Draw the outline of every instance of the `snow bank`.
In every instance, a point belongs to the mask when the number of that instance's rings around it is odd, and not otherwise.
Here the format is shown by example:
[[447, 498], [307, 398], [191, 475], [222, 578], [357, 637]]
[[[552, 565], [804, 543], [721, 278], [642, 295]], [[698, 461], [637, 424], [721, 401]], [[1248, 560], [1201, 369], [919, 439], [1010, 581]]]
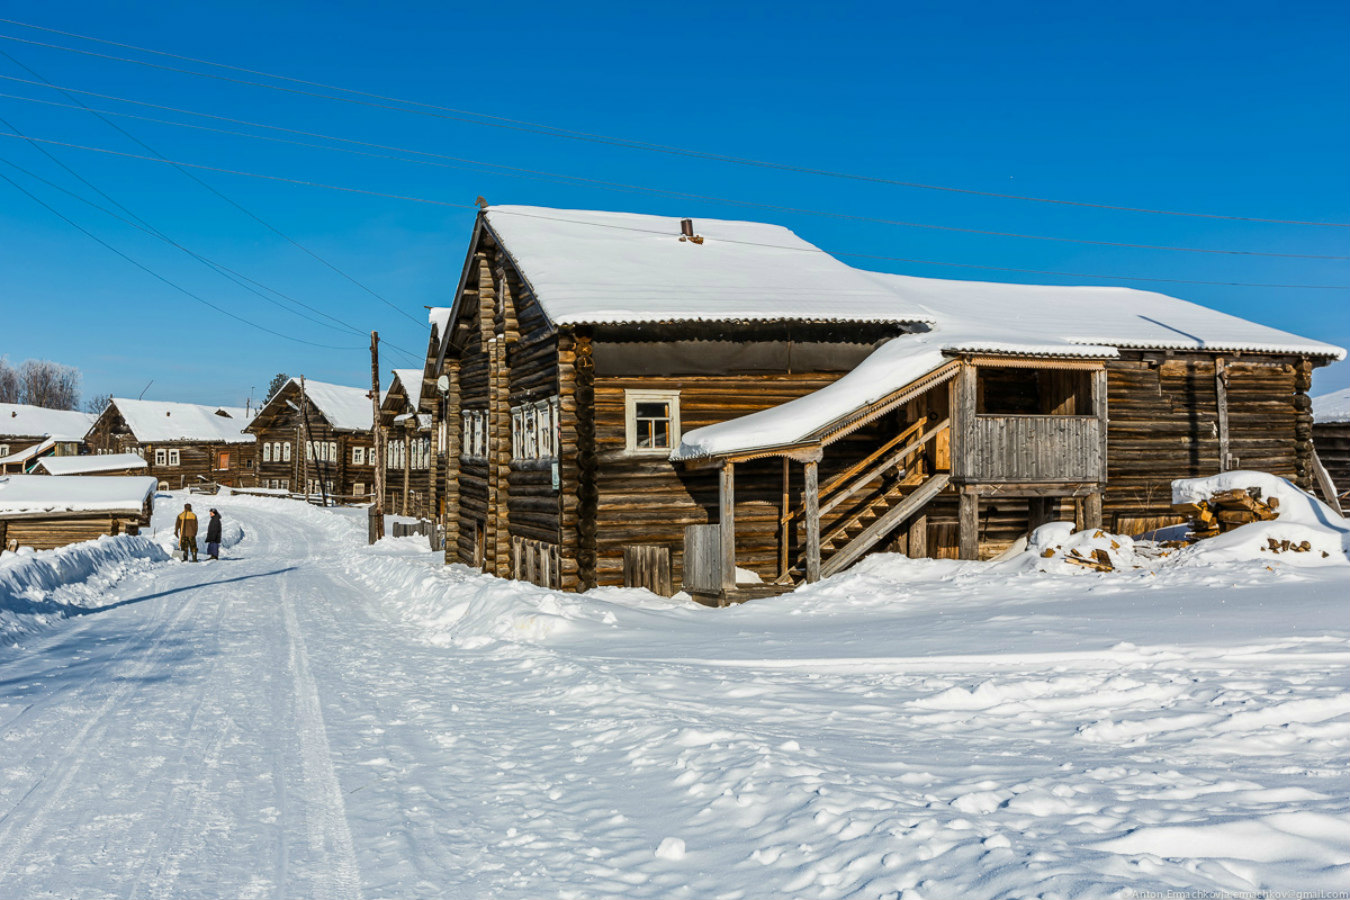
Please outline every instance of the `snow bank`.
[[52, 550], [36, 551], [23, 547], [16, 553], [0, 553], [0, 638], [10, 642], [18, 635], [36, 630], [59, 618], [77, 614], [101, 604], [108, 587], [145, 563], [168, 560], [168, 554], [161, 542], [142, 536], [109, 536]]

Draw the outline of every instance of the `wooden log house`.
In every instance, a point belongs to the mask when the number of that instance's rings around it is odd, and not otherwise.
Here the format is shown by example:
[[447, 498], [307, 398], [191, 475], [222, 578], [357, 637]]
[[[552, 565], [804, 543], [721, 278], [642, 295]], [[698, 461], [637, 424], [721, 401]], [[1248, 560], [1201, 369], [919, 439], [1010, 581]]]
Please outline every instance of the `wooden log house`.
[[385, 432], [385, 510], [404, 516], [428, 517], [433, 513], [430, 485], [430, 475], [432, 471], [432, 415], [421, 411], [421, 398], [423, 386], [423, 371], [415, 369], [393, 369], [391, 382], [382, 399], [380, 411], [380, 426]]
[[103, 535], [136, 534], [150, 522], [157, 482], [148, 476], [93, 478], [75, 476], [0, 475], [0, 552], [25, 547], [43, 550], [95, 539]]
[[373, 412], [368, 389], [292, 378], [265, 403], [246, 430], [258, 440], [257, 487], [286, 491], [338, 503], [368, 502], [374, 489]]
[[1327, 501], [1344, 513], [1350, 498], [1350, 388], [1313, 398], [1313, 433], [1314, 443], [1325, 484], [1323, 494], [1325, 500], [1329, 496], [1336, 499]]
[[250, 420], [245, 408], [123, 398], [113, 398], [97, 419], [87, 436], [87, 443], [96, 455], [135, 453], [146, 461], [149, 474], [156, 479], [161, 490], [173, 490], [211, 483], [235, 487], [253, 486], [256, 482], [255, 439], [243, 430]]
[[1037, 525], [1059, 517], [1133, 533], [1177, 521], [1170, 507], [1170, 480], [1240, 467], [1263, 469], [1308, 485], [1312, 476], [1310, 372], [1344, 351], [1155, 293], [1124, 289], [985, 284], [885, 275], [852, 269], [776, 225], [522, 207], [490, 207], [479, 214], [458, 288], [423, 381], [440, 380], [444, 400], [423, 405], [444, 438], [445, 478], [439, 479], [448, 561], [571, 591], [599, 585], [641, 585], [666, 594], [683, 587], [703, 602], [722, 603], [769, 594], [839, 571], [877, 548], [923, 556], [989, 558]]
[[0, 474], [32, 472], [41, 458], [56, 456], [78, 456], [84, 449], [84, 438], [96, 416], [79, 411], [55, 410], [24, 404], [0, 403]]

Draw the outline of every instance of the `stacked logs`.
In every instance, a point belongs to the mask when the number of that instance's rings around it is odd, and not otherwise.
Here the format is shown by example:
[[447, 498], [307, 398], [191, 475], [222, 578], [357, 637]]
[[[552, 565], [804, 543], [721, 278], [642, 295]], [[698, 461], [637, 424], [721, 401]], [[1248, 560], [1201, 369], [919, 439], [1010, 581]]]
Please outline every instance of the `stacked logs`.
[[1173, 510], [1190, 518], [1191, 538], [1197, 540], [1213, 537], [1253, 522], [1275, 520], [1278, 516], [1279, 498], [1273, 497], [1263, 501], [1261, 488], [1223, 490], [1212, 495], [1206, 500], [1173, 504]]

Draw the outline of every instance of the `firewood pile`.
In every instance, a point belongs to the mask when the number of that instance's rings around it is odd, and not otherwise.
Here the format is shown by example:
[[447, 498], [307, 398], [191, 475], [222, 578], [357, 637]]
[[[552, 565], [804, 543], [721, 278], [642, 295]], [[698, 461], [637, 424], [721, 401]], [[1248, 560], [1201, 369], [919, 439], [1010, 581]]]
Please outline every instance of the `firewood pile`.
[[1191, 538], [1195, 540], [1213, 537], [1250, 523], [1278, 519], [1279, 500], [1275, 496], [1263, 501], [1261, 488], [1218, 491], [1206, 500], [1174, 504], [1173, 510], [1190, 518]]

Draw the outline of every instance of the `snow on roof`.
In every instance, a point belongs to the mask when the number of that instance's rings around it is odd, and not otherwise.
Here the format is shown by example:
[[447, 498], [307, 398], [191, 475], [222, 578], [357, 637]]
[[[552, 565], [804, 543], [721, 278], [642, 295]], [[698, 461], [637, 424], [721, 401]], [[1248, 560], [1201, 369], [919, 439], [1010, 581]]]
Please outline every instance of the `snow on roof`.
[[0, 403], [0, 437], [50, 437], [66, 442], [81, 441], [97, 419], [96, 415], [78, 411], [58, 410], [23, 404]]
[[156, 479], [147, 476], [103, 477], [93, 478], [78, 476], [0, 475], [0, 515], [42, 512], [135, 510], [139, 512], [145, 501], [157, 488]]
[[149, 467], [144, 459], [136, 453], [119, 453], [112, 454], [77, 456], [53, 456], [42, 459], [37, 465], [52, 475], [73, 475], [130, 469], [145, 469]]
[[453, 307], [434, 307], [429, 309], [428, 318], [429, 323], [433, 326], [437, 335], [443, 338], [448, 327], [453, 311]]
[[1329, 423], [1350, 422], [1350, 388], [1312, 398], [1314, 421], [1321, 423]]
[[731, 320], [928, 321], [931, 314], [782, 227], [768, 224], [700, 218], [693, 221], [693, 230], [704, 242], [681, 241], [680, 218], [647, 215], [498, 205], [485, 210], [486, 220], [531, 286], [535, 297], [554, 324]]
[[392, 371], [403, 385], [409, 403], [415, 408], [419, 406], [420, 402], [422, 386], [422, 369], [393, 369]]
[[1053, 286], [948, 280], [872, 272], [873, 279], [893, 290], [904, 303], [929, 308], [940, 323], [955, 318], [989, 325], [992, 331], [1007, 327], [1059, 341], [1130, 348], [1287, 353], [1341, 359], [1346, 355], [1342, 348], [1275, 329], [1164, 294], [1131, 288], [1102, 286]]
[[0, 465], [12, 465], [26, 462], [53, 448], [59, 441], [55, 438], [48, 437], [40, 443], [9, 454], [0, 458]]
[[144, 443], [176, 441], [193, 441], [239, 443], [252, 443], [256, 438], [241, 431], [250, 421], [245, 408], [216, 406], [164, 401], [149, 401], [114, 397], [112, 402], [138, 441]]
[[[342, 430], [368, 431], [372, 429], [373, 415], [372, 404], [366, 388], [350, 387], [306, 379], [304, 386], [306, 397], [323, 415], [332, 427]], [[290, 382], [298, 387], [300, 383], [298, 378], [292, 378]]]

